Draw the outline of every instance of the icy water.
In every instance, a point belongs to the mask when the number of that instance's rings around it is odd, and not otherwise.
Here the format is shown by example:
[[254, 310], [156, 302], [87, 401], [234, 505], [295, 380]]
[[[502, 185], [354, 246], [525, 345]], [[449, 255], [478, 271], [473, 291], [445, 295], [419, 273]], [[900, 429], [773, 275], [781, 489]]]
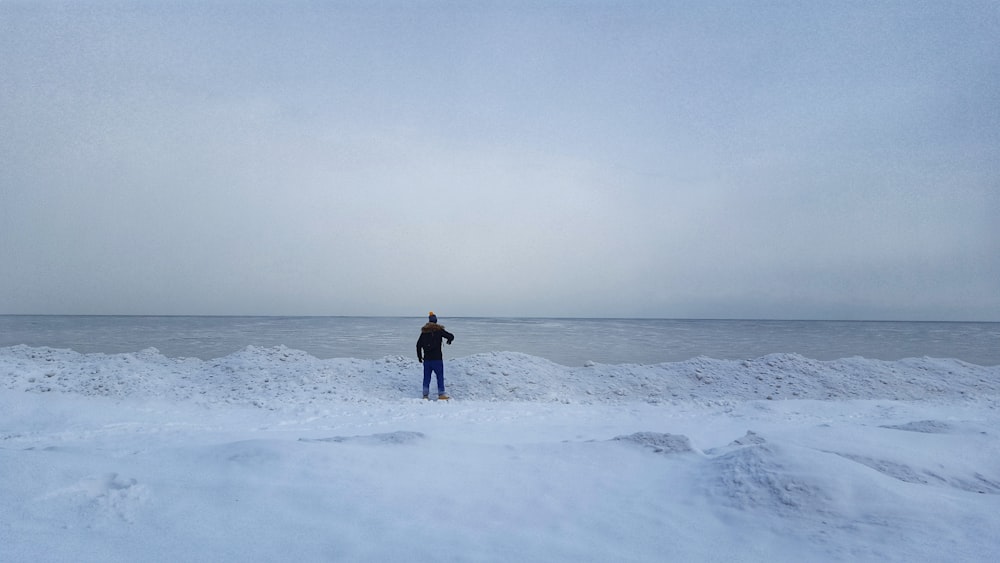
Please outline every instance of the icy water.
[[[926, 356], [957, 359], [981, 365], [1000, 365], [1000, 323], [708, 320], [489, 318], [441, 318], [441, 323], [457, 336], [453, 346], [445, 348], [446, 358], [495, 351], [513, 351], [538, 356], [571, 367], [591, 361], [612, 364], [681, 361], [700, 356], [722, 359], [747, 359], [774, 353], [795, 353], [822, 361], [854, 356], [887, 360]], [[268, 347], [282, 345], [307, 352], [319, 358], [347, 357], [374, 359], [389, 356], [415, 356], [415, 343], [425, 318], [373, 317], [180, 317], [124, 316], [0, 316], [0, 347], [22, 344], [38, 347], [70, 348], [79, 352], [125, 353], [154, 347], [167, 356], [209, 359], [227, 355], [251, 345]]]

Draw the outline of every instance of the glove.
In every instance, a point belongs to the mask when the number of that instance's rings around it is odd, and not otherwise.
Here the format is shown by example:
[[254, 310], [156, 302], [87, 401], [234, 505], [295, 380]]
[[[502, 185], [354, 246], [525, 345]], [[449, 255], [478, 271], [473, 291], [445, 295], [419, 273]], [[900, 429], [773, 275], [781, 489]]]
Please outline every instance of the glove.
[[421, 363], [423, 363], [423, 359], [422, 358], [418, 358], [418, 362]]

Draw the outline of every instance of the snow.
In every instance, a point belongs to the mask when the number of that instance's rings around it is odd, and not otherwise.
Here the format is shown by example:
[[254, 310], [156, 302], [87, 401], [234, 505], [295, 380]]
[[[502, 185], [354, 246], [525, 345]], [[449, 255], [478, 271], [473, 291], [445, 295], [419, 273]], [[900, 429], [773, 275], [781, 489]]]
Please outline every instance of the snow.
[[254, 348], [213, 360], [165, 357], [153, 348], [130, 354], [81, 354], [68, 350], [14, 346], [0, 352], [0, 561], [873, 561], [995, 561], [1000, 555], [1000, 366], [983, 367], [949, 359], [915, 358], [891, 362], [859, 358], [819, 361], [785, 353], [737, 362], [700, 358], [678, 363], [568, 367], [517, 352], [490, 353], [445, 360], [450, 402], [419, 400], [421, 366], [411, 358], [321, 360], [290, 348]]

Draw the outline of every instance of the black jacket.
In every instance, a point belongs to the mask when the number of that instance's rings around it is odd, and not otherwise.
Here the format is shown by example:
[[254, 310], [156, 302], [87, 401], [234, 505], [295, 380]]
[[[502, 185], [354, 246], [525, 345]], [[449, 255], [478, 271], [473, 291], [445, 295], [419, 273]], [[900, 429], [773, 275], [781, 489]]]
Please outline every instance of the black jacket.
[[419, 361], [428, 360], [442, 360], [443, 356], [441, 348], [442, 344], [442, 339], [446, 339], [449, 345], [456, 338], [450, 332], [446, 331], [444, 326], [436, 323], [427, 322], [422, 328], [420, 336], [416, 345], [417, 356]]

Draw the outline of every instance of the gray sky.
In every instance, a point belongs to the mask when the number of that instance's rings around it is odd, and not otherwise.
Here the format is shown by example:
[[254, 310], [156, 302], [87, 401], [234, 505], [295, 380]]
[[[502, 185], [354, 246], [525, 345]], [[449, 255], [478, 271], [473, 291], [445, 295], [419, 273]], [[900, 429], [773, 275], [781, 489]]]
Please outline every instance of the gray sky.
[[121, 314], [422, 315], [430, 308], [443, 315], [946, 320], [1000, 320], [1000, 4], [994, 1], [856, 2], [826, 2], [85, 2], [0, 1], [0, 313]]

